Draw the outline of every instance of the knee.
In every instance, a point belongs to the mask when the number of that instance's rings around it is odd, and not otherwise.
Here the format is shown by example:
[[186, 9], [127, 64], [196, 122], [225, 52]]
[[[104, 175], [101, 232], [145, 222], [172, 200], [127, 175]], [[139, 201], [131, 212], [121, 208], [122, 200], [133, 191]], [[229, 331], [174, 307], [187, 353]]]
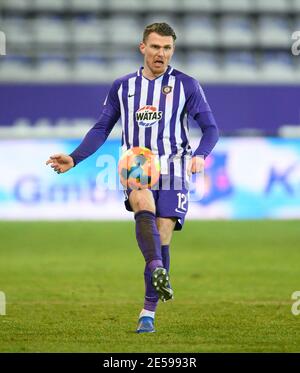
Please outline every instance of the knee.
[[150, 211], [154, 213], [155, 213], [155, 208], [152, 204], [147, 201], [140, 199], [142, 200], [137, 200], [135, 204], [135, 208], [136, 212], [144, 210]]
[[130, 197], [130, 203], [132, 208], [134, 212], [145, 210], [155, 213], [155, 205], [152, 194], [150, 191], [132, 191]]

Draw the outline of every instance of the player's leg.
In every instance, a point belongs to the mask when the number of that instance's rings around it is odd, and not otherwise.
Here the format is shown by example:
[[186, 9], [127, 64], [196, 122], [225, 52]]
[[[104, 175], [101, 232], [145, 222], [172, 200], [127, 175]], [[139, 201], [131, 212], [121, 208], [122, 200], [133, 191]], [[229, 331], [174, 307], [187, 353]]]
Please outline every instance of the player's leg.
[[[156, 218], [156, 208], [153, 193], [148, 190], [133, 190], [130, 191], [127, 208], [130, 207], [135, 214], [136, 228], [136, 236], [138, 244], [141, 250], [146, 262], [144, 273], [145, 287], [145, 294], [144, 307], [141, 312], [139, 318], [139, 322], [137, 330], [138, 333], [145, 332], [154, 332], [154, 318], [159, 296], [162, 296], [158, 290], [160, 290], [161, 286], [153, 287], [153, 282], [162, 280], [164, 285], [166, 282], [168, 277], [167, 272], [163, 267], [161, 249], [160, 234], [157, 227]], [[157, 275], [157, 278], [153, 278]]]
[[[181, 230], [184, 224], [185, 216], [187, 212], [188, 208], [188, 190], [182, 186], [182, 188], [180, 189], [160, 190], [156, 204], [157, 225], [160, 233], [161, 241], [162, 246], [161, 246], [163, 265], [169, 273], [170, 271], [170, 253], [169, 249], [174, 229], [175, 230]], [[173, 292], [169, 283], [169, 287], [173, 294]], [[182, 185], [182, 182], [177, 184]]]
[[160, 240], [160, 236], [156, 222], [156, 210], [154, 198], [152, 192], [149, 190], [132, 190], [129, 196], [129, 203], [135, 215], [136, 229], [136, 237], [137, 241], [146, 263], [151, 271], [152, 272], [158, 267], [162, 267], [161, 245]]
[[168, 281], [168, 275], [163, 266], [161, 250], [160, 234], [158, 230], [156, 219], [156, 210], [154, 198], [153, 196], [155, 192], [153, 193], [148, 190], [132, 190], [129, 196], [130, 205], [135, 213], [136, 229], [136, 235], [137, 241], [145, 259], [146, 265], [146, 270], [150, 271], [152, 284], [155, 282], [155, 289], [161, 300], [167, 300], [171, 298], [173, 294], [169, 294], [165, 287]]
[[169, 247], [177, 219], [175, 218], [157, 218], [156, 221], [158, 229], [160, 235], [161, 245], [161, 250], [163, 267], [166, 271], [166, 277], [160, 277], [161, 268], [157, 270], [157, 275], [156, 279], [153, 275], [155, 273], [150, 270], [149, 266], [146, 265], [144, 273], [145, 283], [145, 298], [144, 309], [150, 310], [153, 312], [152, 316], [154, 316], [158, 303], [157, 290], [160, 295], [160, 298], [164, 301], [168, 300], [173, 298], [173, 291], [170, 285], [169, 280], [169, 270], [170, 264]]
[[[170, 260], [169, 251], [169, 247], [171, 240], [176, 221], [176, 219], [162, 218], [158, 218], [156, 219], [158, 230], [160, 235], [161, 243], [161, 249], [163, 266], [169, 274]], [[158, 303], [159, 298], [155, 289], [152, 283], [152, 273], [147, 265], [146, 265], [144, 273], [145, 285], [145, 296], [144, 309], [154, 312], [150, 315], [154, 317], [154, 316]]]
[[169, 249], [172, 237], [173, 232], [176, 224], [176, 218], [166, 218], [158, 217], [157, 220], [157, 224], [160, 235], [161, 241], [161, 248], [163, 265], [164, 267], [168, 272], [169, 274], [170, 268], [170, 256]]
[[[167, 271], [168, 274], [170, 267], [170, 262], [169, 247], [176, 222], [176, 219], [170, 218], [157, 218], [156, 220], [158, 228], [160, 234], [161, 244], [161, 249], [163, 266]], [[145, 290], [146, 288], [145, 297], [144, 309], [150, 310], [154, 311], [152, 315], [154, 317], [155, 313], [158, 303], [159, 298], [158, 297], [155, 289], [152, 284], [151, 277], [151, 272], [150, 270], [146, 265], [144, 274], [145, 282]], [[170, 288], [170, 285], [167, 286]]]

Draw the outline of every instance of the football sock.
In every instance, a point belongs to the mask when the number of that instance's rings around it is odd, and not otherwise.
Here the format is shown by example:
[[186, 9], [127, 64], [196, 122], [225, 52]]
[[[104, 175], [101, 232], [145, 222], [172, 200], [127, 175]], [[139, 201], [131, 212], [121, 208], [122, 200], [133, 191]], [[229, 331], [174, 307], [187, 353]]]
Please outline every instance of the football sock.
[[150, 270], [151, 271], [158, 267], [163, 267], [161, 249], [160, 239], [160, 235], [157, 227], [155, 214], [150, 211], [144, 210], [135, 213], [136, 229], [136, 237], [139, 247]]
[[144, 309], [143, 308], [139, 316], [139, 318], [140, 318], [145, 316], [150, 317], [154, 319], [155, 317], [155, 312], [154, 312]]
[[161, 250], [162, 256], [163, 266], [167, 271], [169, 274], [170, 266], [170, 260], [169, 245], [163, 245], [161, 246]]
[[151, 274], [152, 272], [147, 264], [146, 264], [144, 272], [145, 290], [144, 309], [149, 310], [147, 311], [155, 312], [158, 302], [159, 298], [157, 293], [155, 289], [152, 284], [151, 278]]
[[[157, 307], [159, 298], [152, 284], [151, 279], [151, 272], [152, 272], [148, 265], [146, 265], [144, 273], [145, 285], [145, 293], [144, 308], [145, 310], [155, 312], [155, 311]], [[163, 266], [169, 273], [170, 265], [169, 245], [163, 245], [161, 246], [162, 258]]]

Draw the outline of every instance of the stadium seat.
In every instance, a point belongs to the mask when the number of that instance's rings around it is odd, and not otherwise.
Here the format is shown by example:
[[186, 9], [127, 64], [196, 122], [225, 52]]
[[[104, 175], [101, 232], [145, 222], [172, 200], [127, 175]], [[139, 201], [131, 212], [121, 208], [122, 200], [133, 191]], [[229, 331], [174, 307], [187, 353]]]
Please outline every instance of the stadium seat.
[[0, 9], [3, 8], [1, 9], [12, 11], [26, 11], [32, 9], [32, 1], [34, 0], [2, 0], [0, 4]]
[[288, 0], [256, 0], [256, 7], [257, 11], [264, 12], [274, 12], [283, 13], [289, 11], [290, 7], [290, 1]]
[[140, 0], [126, 0], [128, 1], [120, 0], [108, 0], [110, 1], [106, 1], [106, 5], [107, 9], [113, 12], [117, 13], [125, 10], [126, 11], [139, 12], [137, 11], [145, 9], [145, 5], [146, 6], [144, 1], [143, 1], [142, 5]]
[[22, 56], [16, 56], [11, 54], [4, 57], [3, 59], [1, 56], [0, 71], [0, 81], [11, 82], [25, 81], [29, 82], [32, 81], [33, 71], [29, 58]]
[[134, 64], [131, 60], [124, 60], [124, 62], [123, 63], [117, 62], [116, 61], [111, 63], [111, 67], [110, 74], [111, 79], [116, 79], [117, 77], [124, 76], [131, 72], [138, 70], [137, 68], [135, 69], [132, 67], [136, 66], [138, 67], [142, 65], [142, 63], [138, 64]]
[[187, 54], [186, 58], [185, 71], [192, 76], [196, 78], [201, 82], [213, 81], [219, 81], [220, 77], [220, 70], [218, 54], [211, 52], [207, 52], [191, 52]]
[[208, 16], [184, 16], [182, 24], [183, 24], [182, 33], [182, 39], [185, 45], [190, 46], [207, 46], [211, 47], [216, 45], [219, 40], [215, 21], [212, 17]]
[[147, 1], [144, 0], [142, 8], [148, 11], [154, 12], [161, 11], [168, 11], [170, 14], [170, 12], [178, 10], [178, 9], [180, 6], [180, 0], [178, 3], [177, 0], [145, 0]]
[[296, 71], [293, 64], [293, 56], [288, 52], [265, 52], [262, 57], [261, 66], [259, 72], [259, 77], [261, 81], [274, 82], [291, 82], [295, 81], [296, 77]]
[[31, 0], [32, 4], [32, 8], [33, 10], [42, 11], [58, 11], [62, 12], [68, 9], [68, 3], [67, 1], [55, 0]]
[[51, 54], [53, 55], [40, 55], [37, 64], [35, 68], [34, 80], [39, 81], [65, 81], [70, 80], [71, 76], [70, 71], [70, 66], [64, 56], [62, 56]]
[[273, 47], [289, 47], [291, 44], [291, 31], [289, 23], [287, 18], [283, 16], [261, 16], [258, 21], [258, 44], [262, 46]]
[[118, 45], [137, 45], [141, 38], [141, 28], [137, 19], [130, 17], [113, 16], [108, 20], [108, 24], [107, 28], [108, 32], [108, 41]]
[[300, 12], [300, 0], [291, 0], [291, 8], [293, 11]]
[[[261, 77], [263, 73], [270, 76], [281, 67], [288, 82], [292, 73], [299, 80], [296, 57], [294, 57], [295, 70], [280, 57], [278, 61], [269, 61], [262, 51], [290, 51], [293, 41], [291, 37], [293, 31], [300, 30], [300, 0], [131, 0], [0, 0], [0, 29], [4, 31], [7, 39], [7, 49], [12, 55], [28, 57], [24, 69], [28, 77], [28, 69], [37, 55], [40, 76], [46, 76], [46, 71], [58, 69], [58, 75], [63, 76], [65, 67], [74, 68], [81, 80], [85, 75], [89, 80], [94, 73], [108, 81], [107, 75], [115, 76], [119, 73], [132, 71], [131, 61], [135, 62], [135, 57], [113, 53], [115, 48], [128, 49], [138, 53], [138, 45], [142, 37], [143, 27], [154, 22], [167, 22], [174, 28], [177, 35], [177, 50], [171, 63], [181, 71], [187, 69], [209, 80], [216, 81], [217, 76], [226, 80], [231, 76], [234, 80], [244, 72], [250, 80], [257, 63], [247, 63], [246, 55], [232, 55], [231, 50], [251, 51], [253, 59], [262, 62], [256, 76]], [[55, 59], [56, 53], [65, 49], [67, 58], [65, 62]], [[22, 59], [15, 58], [12, 62], [13, 66], [22, 65]], [[42, 61], [39, 57], [45, 53], [53, 56]], [[113, 68], [102, 74], [111, 61]], [[224, 74], [220, 74], [222, 60], [224, 64]], [[91, 74], [83, 72], [89, 67]], [[79, 53], [83, 53], [83, 59], [79, 58]]]
[[83, 0], [85, 1], [79, 0], [68, 0], [70, 1], [69, 5], [71, 10], [73, 11], [82, 12], [96, 12], [101, 10], [105, 7], [106, 3], [105, 0]]
[[30, 47], [32, 42], [32, 34], [30, 24], [22, 17], [10, 17], [5, 19], [1, 25], [1, 30], [5, 32], [7, 41], [7, 43], [10, 47], [15, 46], [25, 46]]
[[72, 79], [75, 81], [84, 81], [93, 82], [97, 81], [101, 82], [110, 82], [117, 77], [112, 75], [111, 65], [107, 63], [105, 59], [95, 53], [87, 53], [79, 55], [75, 61], [74, 66], [71, 72], [72, 74]]
[[253, 11], [253, 10], [255, 6], [255, 2], [252, 0], [219, 0], [218, 3], [218, 9], [222, 11], [229, 12], [245, 12], [245, 13]]
[[254, 55], [250, 52], [229, 52], [225, 53], [223, 61], [222, 73], [224, 81], [238, 81], [243, 82], [254, 81], [257, 77], [257, 73], [256, 60]]
[[221, 44], [225, 46], [240, 47], [245, 47], [254, 45], [255, 41], [255, 36], [253, 26], [250, 18], [243, 16], [223, 16], [220, 20], [220, 38]]
[[111, 53], [111, 60], [110, 65], [111, 73], [115, 79], [120, 76], [122, 76], [135, 71], [138, 70], [143, 63], [143, 59], [141, 55], [137, 53], [134, 53], [134, 50], [113, 50]]
[[39, 17], [41, 18], [31, 20], [32, 25], [33, 29], [33, 33], [35, 42], [43, 44], [44, 43], [51, 43], [57, 45], [65, 44], [70, 41], [70, 35], [71, 35], [69, 30], [68, 25], [61, 17]]
[[218, 0], [182, 0], [178, 2], [182, 5], [180, 5], [183, 11], [193, 12], [194, 11], [211, 12], [217, 9], [218, 9]]
[[98, 18], [90, 16], [91, 17], [78, 17], [74, 18], [71, 22], [71, 39], [75, 45], [84, 44], [96, 44], [103, 43], [107, 41], [106, 22], [105, 20], [101, 20]]

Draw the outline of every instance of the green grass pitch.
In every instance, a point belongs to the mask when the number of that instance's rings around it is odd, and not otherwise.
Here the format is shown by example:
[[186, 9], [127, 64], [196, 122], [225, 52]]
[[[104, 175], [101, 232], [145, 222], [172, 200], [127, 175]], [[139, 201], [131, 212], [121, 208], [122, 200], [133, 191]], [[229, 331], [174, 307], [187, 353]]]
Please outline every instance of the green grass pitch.
[[175, 300], [159, 304], [156, 320], [157, 333], [138, 335], [134, 333], [138, 315], [143, 303], [143, 259], [135, 240], [133, 222], [0, 222], [0, 290], [6, 294], [7, 303], [6, 316], [0, 316], [0, 352], [9, 352], [275, 352], [300, 352], [300, 316], [295, 316], [291, 313], [292, 293], [300, 289], [300, 221], [187, 221], [183, 232], [175, 232], [171, 248], [171, 281], [175, 294]]

